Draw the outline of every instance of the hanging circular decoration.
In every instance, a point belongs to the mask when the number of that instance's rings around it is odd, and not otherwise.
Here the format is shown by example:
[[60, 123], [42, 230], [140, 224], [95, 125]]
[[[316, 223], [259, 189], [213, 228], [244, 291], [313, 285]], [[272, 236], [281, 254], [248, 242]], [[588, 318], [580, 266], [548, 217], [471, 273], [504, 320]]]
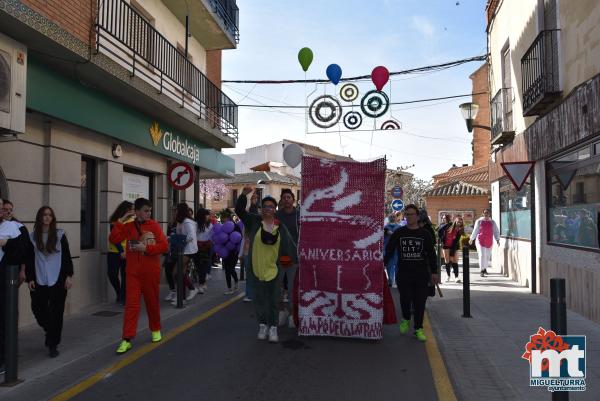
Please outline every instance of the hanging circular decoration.
[[359, 128], [362, 123], [362, 115], [359, 113], [354, 111], [350, 111], [345, 114], [343, 120], [344, 126], [348, 129], [353, 130]]
[[399, 130], [402, 128], [401, 123], [395, 120], [385, 120], [387, 121], [383, 122], [380, 129], [383, 130]]
[[343, 85], [340, 90], [340, 96], [343, 100], [347, 102], [351, 102], [355, 100], [358, 96], [359, 95], [359, 91], [356, 85], [349, 83], [344, 85]]
[[365, 115], [370, 117], [375, 118], [379, 117], [383, 115], [388, 111], [390, 103], [388, 96], [384, 92], [373, 90], [371, 90], [364, 95], [361, 100], [361, 109]]
[[309, 112], [310, 118], [314, 125], [321, 128], [329, 128], [338, 123], [342, 115], [342, 108], [338, 100], [329, 95], [324, 95], [315, 99], [311, 104], [309, 108]]

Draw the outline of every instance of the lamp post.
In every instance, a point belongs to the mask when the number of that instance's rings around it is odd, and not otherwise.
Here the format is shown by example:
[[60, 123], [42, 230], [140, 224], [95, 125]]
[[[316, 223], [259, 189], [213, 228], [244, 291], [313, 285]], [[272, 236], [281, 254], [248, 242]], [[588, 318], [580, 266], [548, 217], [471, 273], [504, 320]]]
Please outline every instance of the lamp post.
[[[470, 102], [466, 102], [468, 103], [463, 103], [459, 105], [462, 115], [466, 122], [468, 132], [472, 132], [474, 126], [473, 122], [477, 115], [479, 108], [478, 104]], [[488, 128], [490, 127], [485, 127]]]

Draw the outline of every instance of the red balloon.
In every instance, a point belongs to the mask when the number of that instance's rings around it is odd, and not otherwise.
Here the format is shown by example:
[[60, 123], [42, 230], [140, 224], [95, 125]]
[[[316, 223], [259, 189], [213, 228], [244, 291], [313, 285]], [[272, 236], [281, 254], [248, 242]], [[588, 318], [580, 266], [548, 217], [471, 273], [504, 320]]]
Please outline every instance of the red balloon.
[[378, 66], [373, 69], [371, 75], [372, 82], [374, 83], [377, 90], [381, 91], [389, 79], [389, 72], [387, 68], [383, 66]]

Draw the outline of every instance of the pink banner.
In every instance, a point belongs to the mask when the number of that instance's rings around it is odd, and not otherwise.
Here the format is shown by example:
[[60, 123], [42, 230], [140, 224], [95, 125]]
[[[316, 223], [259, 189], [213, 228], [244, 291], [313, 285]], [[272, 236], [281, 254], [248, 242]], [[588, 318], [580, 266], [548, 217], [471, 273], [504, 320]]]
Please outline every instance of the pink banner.
[[384, 277], [383, 268], [383, 214], [384, 208], [385, 158], [367, 163], [333, 161], [308, 157], [304, 157], [302, 168], [302, 191], [303, 195], [299, 247], [299, 335], [351, 337], [370, 339], [382, 338]]

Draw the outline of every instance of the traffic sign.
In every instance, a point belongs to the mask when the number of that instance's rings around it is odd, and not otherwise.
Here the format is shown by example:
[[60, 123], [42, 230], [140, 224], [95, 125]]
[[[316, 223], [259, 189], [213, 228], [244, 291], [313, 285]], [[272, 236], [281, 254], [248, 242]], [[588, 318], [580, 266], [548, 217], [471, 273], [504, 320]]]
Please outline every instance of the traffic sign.
[[393, 210], [397, 212], [399, 212], [403, 210], [404, 208], [404, 202], [400, 199], [395, 199], [391, 204]]
[[394, 186], [391, 190], [391, 194], [393, 198], [398, 199], [399, 199], [403, 198], [403, 191], [402, 187], [398, 186]]
[[188, 164], [184, 162], [179, 162], [172, 164], [169, 168], [167, 176], [169, 184], [174, 188], [178, 190], [182, 190], [188, 188], [193, 184], [194, 180], [194, 171], [192, 167]]

